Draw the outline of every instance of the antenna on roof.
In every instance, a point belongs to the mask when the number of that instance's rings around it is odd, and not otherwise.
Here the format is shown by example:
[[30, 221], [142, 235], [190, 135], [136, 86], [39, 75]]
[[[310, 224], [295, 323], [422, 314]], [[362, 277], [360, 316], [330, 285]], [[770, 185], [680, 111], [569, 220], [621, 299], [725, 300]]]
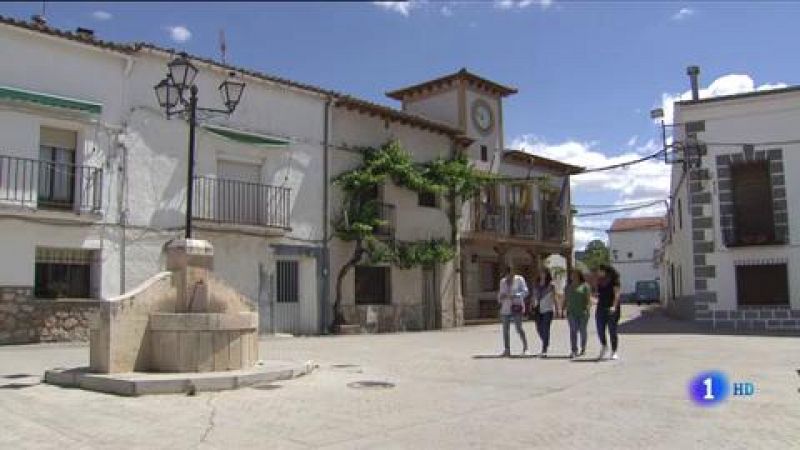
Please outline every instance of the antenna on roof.
[[226, 45], [224, 29], [220, 29], [219, 32], [219, 41], [220, 55], [222, 64], [226, 64], [226, 52], [227, 48]]

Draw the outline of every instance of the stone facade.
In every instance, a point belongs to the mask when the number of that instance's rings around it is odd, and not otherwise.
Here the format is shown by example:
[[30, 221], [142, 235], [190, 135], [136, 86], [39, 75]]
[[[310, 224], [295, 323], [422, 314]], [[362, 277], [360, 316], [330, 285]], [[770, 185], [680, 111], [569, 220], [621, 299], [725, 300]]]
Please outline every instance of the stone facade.
[[0, 344], [12, 344], [46, 342], [77, 341], [89, 341], [89, 325], [92, 317], [98, 310], [98, 302], [93, 300], [39, 300], [32, 298], [33, 287], [3, 286], [0, 290]]

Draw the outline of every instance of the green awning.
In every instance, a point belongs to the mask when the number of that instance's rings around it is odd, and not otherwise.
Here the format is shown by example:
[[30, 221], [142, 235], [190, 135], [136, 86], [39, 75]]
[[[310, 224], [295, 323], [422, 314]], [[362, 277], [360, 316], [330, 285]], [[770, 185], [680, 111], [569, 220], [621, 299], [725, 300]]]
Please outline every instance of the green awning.
[[286, 146], [290, 144], [289, 140], [281, 138], [250, 132], [243, 131], [215, 125], [210, 125], [206, 124], [201, 126], [206, 130], [221, 137], [243, 144], [262, 146]]
[[92, 114], [100, 114], [102, 111], [102, 104], [55, 95], [26, 90], [5, 86], [0, 86], [0, 100], [6, 100], [27, 102], [45, 106], [79, 111]]

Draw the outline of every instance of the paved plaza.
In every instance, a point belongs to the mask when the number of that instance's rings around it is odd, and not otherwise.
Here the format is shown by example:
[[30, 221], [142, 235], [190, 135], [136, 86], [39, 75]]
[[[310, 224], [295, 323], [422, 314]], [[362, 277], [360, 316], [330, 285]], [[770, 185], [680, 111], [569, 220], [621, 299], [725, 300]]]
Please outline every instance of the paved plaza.
[[[643, 315], [638, 307], [626, 306], [623, 319], [619, 362], [569, 361], [565, 320], [554, 321], [552, 359], [498, 358], [501, 337], [499, 325], [485, 325], [438, 332], [327, 337], [269, 338], [261, 340], [262, 358], [300, 361], [313, 360], [319, 367], [312, 374], [293, 380], [234, 391], [180, 395], [121, 397], [41, 384], [40, 376], [47, 367], [86, 365], [89, 347], [79, 345], [0, 346], [0, 448], [262, 448], [266, 449], [351, 448], [487, 448], [784, 449], [800, 447], [800, 339], [788, 336], [745, 336], [706, 334], [687, 323], [670, 321], [654, 311]], [[757, 385], [753, 398], [735, 398], [716, 408], [698, 408], [687, 399], [687, 380], [706, 369], [722, 369], [733, 381], [746, 380]], [[588, 355], [594, 357], [599, 349], [595, 335], [591, 334]], [[394, 387], [358, 385], [360, 381], [390, 382]], [[530, 321], [524, 325], [531, 341], [539, 344]]]

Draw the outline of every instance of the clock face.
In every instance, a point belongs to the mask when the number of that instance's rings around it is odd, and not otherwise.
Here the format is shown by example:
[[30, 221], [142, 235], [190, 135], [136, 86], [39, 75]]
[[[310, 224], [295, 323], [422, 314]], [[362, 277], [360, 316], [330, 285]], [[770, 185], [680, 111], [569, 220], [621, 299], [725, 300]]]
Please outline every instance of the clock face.
[[472, 112], [472, 118], [475, 125], [482, 133], [487, 133], [491, 130], [493, 123], [493, 119], [491, 110], [488, 104], [482, 100], [478, 100], [473, 103]]

